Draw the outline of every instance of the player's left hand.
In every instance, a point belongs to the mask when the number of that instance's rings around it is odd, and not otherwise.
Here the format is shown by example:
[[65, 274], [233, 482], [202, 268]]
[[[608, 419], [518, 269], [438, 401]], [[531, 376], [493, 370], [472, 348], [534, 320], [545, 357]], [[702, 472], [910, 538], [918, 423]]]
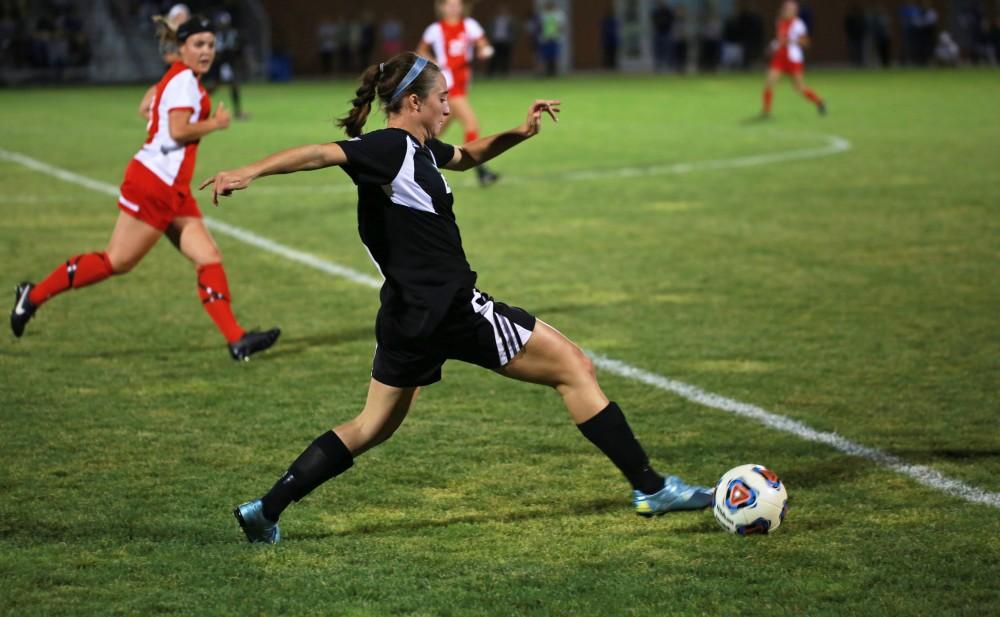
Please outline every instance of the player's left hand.
[[554, 122], [558, 122], [557, 114], [560, 113], [561, 100], [536, 100], [529, 109], [527, 120], [525, 124], [525, 133], [527, 137], [531, 137], [539, 133], [541, 129], [541, 120], [543, 112], [548, 114]]
[[212, 203], [218, 207], [218, 199], [220, 194], [225, 197], [230, 196], [233, 191], [246, 189], [253, 179], [253, 176], [240, 170], [219, 172], [213, 177], [206, 180], [198, 187], [200, 191], [212, 184]]

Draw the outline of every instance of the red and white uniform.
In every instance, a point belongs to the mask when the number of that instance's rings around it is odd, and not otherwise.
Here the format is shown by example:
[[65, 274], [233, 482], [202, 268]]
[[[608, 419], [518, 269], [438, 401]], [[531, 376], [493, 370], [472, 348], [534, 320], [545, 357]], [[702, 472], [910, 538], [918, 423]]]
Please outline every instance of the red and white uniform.
[[471, 79], [471, 64], [476, 42], [484, 36], [484, 29], [475, 19], [465, 18], [457, 23], [449, 23], [442, 20], [431, 24], [424, 32], [422, 40], [433, 49], [437, 64], [444, 74], [451, 96], [465, 96]]
[[801, 73], [804, 68], [804, 55], [800, 40], [808, 35], [808, 31], [804, 22], [797, 17], [786, 19], [780, 19], [777, 23], [778, 40], [785, 40], [785, 44], [779, 46], [772, 55], [771, 68], [787, 73]]
[[190, 189], [199, 141], [178, 144], [170, 135], [169, 124], [170, 111], [187, 110], [192, 112], [189, 122], [193, 124], [208, 119], [211, 108], [210, 98], [191, 69], [177, 61], [169, 69], [157, 85], [151, 108], [147, 139], [126, 170], [119, 198], [119, 209], [161, 230], [165, 230], [173, 219], [179, 216], [202, 216]]

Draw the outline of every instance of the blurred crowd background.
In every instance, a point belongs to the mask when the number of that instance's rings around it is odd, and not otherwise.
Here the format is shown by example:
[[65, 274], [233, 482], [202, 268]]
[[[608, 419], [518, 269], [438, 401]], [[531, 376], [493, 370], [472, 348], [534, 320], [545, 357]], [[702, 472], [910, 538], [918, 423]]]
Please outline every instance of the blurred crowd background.
[[[571, 71], [688, 72], [754, 70], [765, 63], [780, 0], [509, 0], [496, 2], [467, 2], [469, 14], [483, 25], [497, 53], [478, 67], [480, 76], [501, 77], [513, 72], [555, 76]], [[352, 75], [371, 63], [416, 46], [425, 27], [435, 19], [433, 0], [419, 0], [403, 3], [393, 0], [191, 0], [185, 4], [216, 21], [221, 45], [247, 78], [282, 81], [302, 76]], [[152, 15], [165, 14], [174, 3], [157, 0], [0, 0], [0, 84], [7, 86], [28, 83], [146, 81], [157, 78], [163, 69], [153, 34]], [[849, 65], [858, 67], [996, 65], [1000, 51], [1000, 0], [897, 1], [863, 2], [831, 0], [805, 0], [799, 4], [814, 41], [807, 57], [812, 65]]]

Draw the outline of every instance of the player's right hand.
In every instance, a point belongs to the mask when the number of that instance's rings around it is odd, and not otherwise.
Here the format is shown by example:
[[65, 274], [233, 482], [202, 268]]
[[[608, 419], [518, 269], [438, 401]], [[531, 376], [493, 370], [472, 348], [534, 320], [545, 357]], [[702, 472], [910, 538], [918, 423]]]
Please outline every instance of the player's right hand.
[[241, 170], [234, 170], [219, 172], [213, 177], [205, 181], [198, 187], [200, 191], [212, 184], [212, 203], [218, 207], [218, 198], [220, 194], [225, 197], [230, 196], [233, 191], [246, 189], [253, 179], [252, 175]]

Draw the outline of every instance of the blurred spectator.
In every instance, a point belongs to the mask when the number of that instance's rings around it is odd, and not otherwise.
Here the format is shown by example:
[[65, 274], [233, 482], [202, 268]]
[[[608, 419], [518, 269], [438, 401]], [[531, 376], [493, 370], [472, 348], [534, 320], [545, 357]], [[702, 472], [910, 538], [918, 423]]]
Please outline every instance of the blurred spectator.
[[1000, 19], [993, 23], [985, 17], [981, 17], [974, 41], [975, 48], [974, 55], [974, 60], [978, 63], [993, 65], [998, 64], [998, 56], [1000, 56], [1000, 44], [997, 43], [1000, 38]]
[[921, 19], [921, 12], [919, 7], [913, 2], [903, 2], [899, 8], [899, 14], [900, 24], [903, 36], [901, 42], [901, 59], [903, 64], [916, 64], [918, 55], [919, 39], [918, 32]]
[[371, 64], [371, 60], [376, 44], [376, 27], [373, 14], [370, 10], [366, 10], [362, 14], [358, 24], [359, 30], [357, 52], [358, 70], [362, 70]]
[[[929, 0], [925, 0], [923, 7], [920, 10], [918, 17], [916, 37], [918, 53], [916, 59], [919, 65], [928, 65], [936, 51], [936, 42], [938, 27], [938, 14], [932, 4]], [[948, 40], [954, 43], [949, 33]]]
[[960, 58], [960, 49], [948, 31], [942, 31], [939, 35], [934, 50], [934, 59], [939, 65], [954, 67], [958, 65]]
[[362, 70], [364, 67], [361, 62], [361, 53], [364, 25], [361, 19], [355, 15], [348, 20], [346, 25], [347, 33], [347, 44], [349, 56], [349, 62], [343, 68], [349, 72], [353, 73]]
[[336, 22], [337, 40], [337, 48], [339, 52], [339, 64], [336, 70], [342, 73], [351, 73], [353, 64], [353, 49], [351, 41], [351, 27], [352, 22], [339, 17]]
[[737, 16], [738, 31], [743, 51], [743, 68], [748, 71], [760, 57], [764, 46], [764, 22], [760, 14], [751, 9], [747, 2], [740, 0]]
[[799, 2], [799, 17], [805, 24], [809, 32], [814, 32], [814, 14], [813, 10], [809, 4], [803, 0]]
[[403, 24], [390, 13], [383, 22], [380, 29], [380, 36], [382, 44], [382, 54], [384, 58], [389, 58], [403, 51]]
[[734, 14], [725, 20], [723, 28], [721, 56], [720, 59], [721, 66], [725, 69], [735, 69], [742, 68], [744, 61], [744, 50], [741, 41], [741, 33], [739, 29], [739, 25], [738, 15]]
[[494, 49], [494, 55], [490, 58], [487, 70], [487, 74], [491, 76], [509, 74], [511, 54], [516, 35], [514, 19], [507, 4], [500, 4], [497, 13], [491, 21], [489, 31], [489, 39]]
[[861, 6], [857, 4], [853, 4], [850, 8], [844, 19], [844, 30], [847, 39], [850, 63], [858, 67], [864, 66], [865, 62], [866, 29], [866, 18]]
[[708, 71], [717, 71], [721, 55], [722, 21], [713, 1], [703, 5], [698, 27], [699, 45], [699, 64], [702, 69]]
[[672, 31], [674, 23], [674, 13], [665, 0], [659, 0], [651, 14], [651, 21], [653, 33], [653, 43], [654, 65], [655, 71], [671, 69], [673, 54], [672, 41]]
[[868, 12], [868, 30], [870, 31], [873, 43], [881, 65], [884, 68], [888, 68], [891, 64], [891, 40], [889, 19], [887, 11], [883, 5], [877, 5]]
[[562, 49], [562, 41], [565, 31], [566, 17], [564, 11], [554, 2], [547, 2], [539, 17], [540, 32], [539, 37], [540, 50], [545, 69], [545, 75], [552, 77], [558, 74]]
[[248, 116], [243, 112], [240, 88], [240, 80], [242, 72], [242, 41], [238, 31], [234, 26], [231, 14], [227, 11], [219, 11], [215, 16], [215, 43], [216, 57], [209, 71], [202, 81], [210, 94], [222, 84], [227, 84], [230, 89], [234, 117], [239, 120], [245, 120]]
[[618, 68], [618, 53], [620, 44], [619, 25], [618, 20], [613, 10], [609, 10], [602, 19], [600, 25], [600, 32], [603, 62], [604, 69], [615, 70]]
[[678, 5], [674, 13], [674, 18], [670, 35], [673, 47], [672, 50], [672, 58], [674, 66], [678, 72], [682, 72], [686, 65], [688, 53], [687, 44], [687, 10], [685, 5]]
[[326, 17], [318, 24], [316, 34], [318, 43], [321, 68], [323, 73], [328, 75], [333, 72], [335, 59], [337, 55], [338, 35], [337, 25]]

